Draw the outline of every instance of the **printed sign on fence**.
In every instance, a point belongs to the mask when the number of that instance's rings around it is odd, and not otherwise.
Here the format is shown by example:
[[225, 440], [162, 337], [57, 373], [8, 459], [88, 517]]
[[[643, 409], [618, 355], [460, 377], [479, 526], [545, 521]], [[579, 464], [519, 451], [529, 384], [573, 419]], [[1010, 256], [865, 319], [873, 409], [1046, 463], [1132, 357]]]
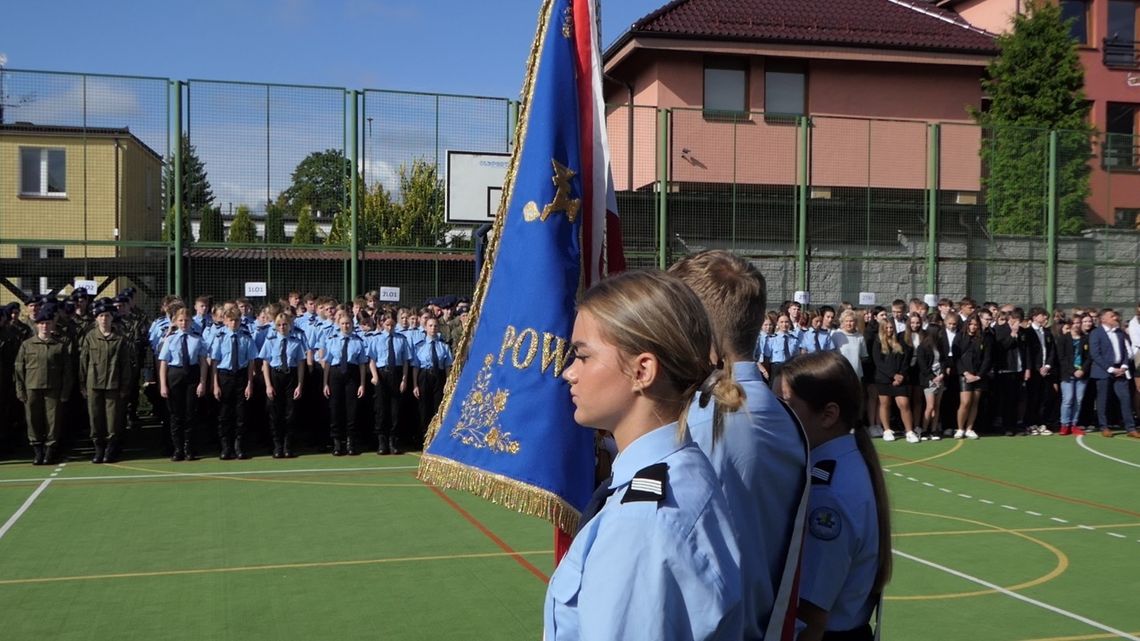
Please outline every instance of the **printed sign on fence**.
[[386, 302], [400, 302], [400, 287], [379, 287], [379, 300]]
[[89, 296], [95, 296], [98, 288], [98, 284], [96, 280], [80, 279], [75, 279], [73, 286], [75, 290], [83, 289], [87, 292]]
[[874, 292], [860, 292], [858, 298], [859, 304], [864, 306], [869, 305], [876, 305], [876, 296]]
[[263, 297], [267, 296], [267, 282], [246, 282], [244, 286], [245, 297]]

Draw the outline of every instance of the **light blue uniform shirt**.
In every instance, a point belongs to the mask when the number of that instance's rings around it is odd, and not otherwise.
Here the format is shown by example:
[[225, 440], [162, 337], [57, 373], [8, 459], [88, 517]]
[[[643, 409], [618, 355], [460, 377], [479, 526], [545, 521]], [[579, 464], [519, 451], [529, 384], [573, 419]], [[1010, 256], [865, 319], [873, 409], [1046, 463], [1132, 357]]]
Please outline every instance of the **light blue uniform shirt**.
[[267, 324], [263, 325], [256, 325], [252, 333], [256, 350], [259, 352], [267, 337], [271, 334], [276, 334], [275, 327], [271, 324]]
[[802, 349], [808, 353], [819, 351], [832, 351], [834, 347], [831, 337], [831, 333], [824, 329], [817, 330], [812, 328], [804, 331], [800, 343]]
[[439, 338], [438, 333], [435, 339], [427, 339], [425, 333], [425, 339], [419, 343], [415, 349], [415, 355], [413, 363], [421, 369], [425, 369], [429, 370], [433, 368], [431, 354], [432, 344], [435, 344], [438, 364], [441, 369], [449, 368], [453, 362], [453, 356], [449, 347]]
[[217, 322], [211, 322], [210, 324], [206, 325], [202, 332], [202, 338], [206, 347], [207, 357], [211, 356], [214, 340], [220, 331], [224, 328], [224, 324]]
[[237, 336], [238, 369], [236, 373], [248, 367], [249, 363], [257, 357], [257, 353], [253, 339], [240, 325], [236, 332], [224, 327], [221, 331], [215, 333], [210, 352], [211, 359], [220, 371], [230, 371], [231, 361], [231, 355], [234, 348], [233, 337]]
[[723, 488], [740, 547], [744, 595], [744, 639], [763, 639], [782, 576], [805, 483], [808, 447], [800, 427], [763, 380], [754, 362], [739, 362], [732, 365], [733, 376], [746, 393], [745, 405], [740, 411], [725, 413], [722, 438], [713, 445], [713, 402], [702, 408], [695, 399], [689, 410], [689, 428], [693, 439], [709, 458]]
[[340, 335], [339, 329], [331, 319], [320, 320], [315, 324], [310, 326], [306, 336], [310, 350], [315, 351], [320, 351], [324, 346], [325, 341], [332, 337]]
[[[282, 335], [276, 331], [265, 339], [259, 352], [257, 358], [268, 363], [270, 367], [276, 369], [282, 367], [281, 350]], [[306, 360], [306, 352], [303, 339], [296, 334], [290, 334], [285, 337], [286, 342], [286, 360], [285, 367], [290, 369], [295, 368]]]
[[192, 323], [193, 329], [197, 334], [201, 335], [205, 328], [213, 322], [209, 315], [194, 316], [192, 319]]
[[153, 321], [148, 330], [148, 340], [153, 353], [157, 354], [162, 346], [162, 340], [165, 336], [167, 331], [171, 324], [171, 320], [167, 317], [163, 316]]
[[363, 340], [353, 332], [347, 336], [339, 332], [334, 336], [330, 336], [324, 343], [324, 363], [330, 367], [336, 367], [342, 364], [341, 358], [344, 341], [348, 341], [347, 364], [366, 364], [368, 360], [368, 354]]
[[426, 332], [421, 328], [408, 328], [399, 332], [407, 338], [412, 349], [415, 350], [421, 342], [426, 339]]
[[853, 435], [846, 434], [815, 447], [811, 454], [813, 473], [801, 570], [800, 597], [829, 613], [826, 630], [845, 631], [868, 624], [878, 597], [871, 594], [878, 567], [878, 525], [876, 503], [868, 469], [858, 449]]
[[167, 362], [169, 367], [185, 367], [189, 364], [182, 362], [182, 345], [184, 340], [187, 344], [187, 350], [190, 360], [189, 366], [198, 366], [201, 357], [205, 355], [204, 344], [200, 338], [192, 333], [187, 333], [177, 330], [164, 341], [158, 353], [158, 360]]
[[[372, 337], [368, 344], [368, 357], [376, 363], [377, 367], [388, 367], [388, 348], [389, 334], [385, 332], [379, 332]], [[401, 367], [406, 361], [415, 367], [414, 356], [409, 340], [404, 335], [397, 331], [394, 335], [393, 343], [394, 351], [394, 364]]]
[[[740, 640], [742, 631], [741, 580], [737, 545], [724, 496], [708, 460], [687, 436], [678, 441], [675, 423], [654, 430], [630, 443], [614, 462], [610, 495], [596, 515], [582, 527], [548, 584], [544, 608], [544, 641], [588, 640], [655, 641], [692, 640]], [[663, 461], [668, 467], [663, 499], [623, 502], [638, 471]]]
[[773, 363], [783, 363], [792, 359], [795, 355], [799, 353], [800, 347], [799, 339], [791, 333], [782, 333], [778, 332], [770, 336], [763, 344], [763, 348], [762, 359], [757, 360], [767, 360]]

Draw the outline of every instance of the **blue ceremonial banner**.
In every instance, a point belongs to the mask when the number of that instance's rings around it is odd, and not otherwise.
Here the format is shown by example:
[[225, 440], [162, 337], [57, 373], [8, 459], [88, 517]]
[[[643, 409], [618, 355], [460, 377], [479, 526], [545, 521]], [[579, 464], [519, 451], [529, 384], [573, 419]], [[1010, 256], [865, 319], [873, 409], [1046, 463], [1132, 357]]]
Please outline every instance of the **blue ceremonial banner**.
[[[566, 365], [578, 293], [583, 284], [583, 229], [605, 227], [606, 181], [596, 182], [594, 172], [608, 172], [607, 156], [595, 162], [595, 145], [604, 145], [604, 122], [598, 122], [591, 71], [597, 69], [597, 49], [583, 50], [595, 46], [592, 37], [576, 38], [575, 15], [592, 17], [593, 7], [582, 11], [582, 0], [545, 0], [524, 86], [516, 144], [484, 265], [477, 285], [469, 324], [446, 387], [440, 411], [433, 422], [418, 474], [420, 479], [439, 486], [470, 491], [514, 510], [548, 519], [565, 532], [572, 533], [593, 489], [594, 431], [575, 425], [568, 389], [560, 377]], [[594, 187], [600, 185], [599, 203], [592, 202]]]

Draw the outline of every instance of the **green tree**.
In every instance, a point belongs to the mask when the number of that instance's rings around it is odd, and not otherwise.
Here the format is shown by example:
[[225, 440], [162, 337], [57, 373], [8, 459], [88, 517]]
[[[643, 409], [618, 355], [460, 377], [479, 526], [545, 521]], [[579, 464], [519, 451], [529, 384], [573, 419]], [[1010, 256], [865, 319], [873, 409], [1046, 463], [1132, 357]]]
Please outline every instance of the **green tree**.
[[[204, 165], [197, 155], [195, 147], [190, 144], [189, 134], [183, 134], [181, 144], [183, 172], [182, 185], [182, 199], [184, 211], [193, 212], [200, 212], [213, 205], [214, 198]], [[174, 164], [172, 160], [165, 165], [164, 182], [165, 192], [170, 199], [169, 203], [172, 207], [174, 203]]]
[[267, 243], [276, 243], [278, 244], [286, 242], [284, 223], [284, 219], [287, 208], [284, 204], [277, 202], [272, 202], [267, 204], [265, 224], [265, 234]]
[[992, 98], [989, 111], [971, 113], [987, 133], [980, 152], [987, 171], [982, 183], [988, 190], [991, 232], [998, 234], [1038, 235], [1045, 232], [1048, 179], [1049, 130], [1058, 130], [1058, 230], [1063, 234], [1077, 234], [1085, 225], [1086, 201], [1090, 192], [1089, 182], [1092, 127], [1086, 123], [1089, 107], [1083, 92], [1084, 76], [1075, 41], [1069, 35], [1069, 24], [1062, 20], [1059, 6], [1047, 0], [1029, 0], [1027, 11], [1014, 17], [1013, 31], [998, 37], [999, 54], [989, 65], [983, 91]]
[[448, 227], [445, 222], [444, 213], [444, 187], [436, 165], [421, 159], [416, 159], [411, 166], [401, 165], [398, 171], [401, 198], [398, 210], [398, 224], [399, 236], [398, 241], [390, 244], [410, 246], [440, 246], [444, 244]]
[[292, 243], [296, 245], [312, 245], [318, 243], [318, 230], [316, 226], [312, 215], [308, 208], [304, 208], [298, 216], [297, 226], [292, 239]]
[[361, 236], [361, 242], [365, 245], [392, 245], [393, 231], [397, 228], [399, 211], [390, 193], [381, 183], [377, 182], [370, 188], [365, 191], [361, 199], [359, 228]]
[[230, 243], [253, 243], [258, 242], [258, 237], [255, 226], [250, 215], [250, 210], [248, 206], [241, 205], [236, 208], [235, 215], [231, 223], [227, 241]]
[[[162, 225], [161, 235], [161, 239], [166, 242], [174, 242], [174, 228], [173, 228], [175, 213], [173, 206], [168, 209]], [[182, 218], [182, 236], [183, 242], [193, 242], [192, 230], [191, 226], [190, 217], [184, 208]]]
[[198, 242], [222, 242], [224, 231], [224, 225], [222, 220], [220, 208], [216, 207], [208, 207], [202, 210], [201, 209]]
[[309, 206], [322, 218], [334, 217], [344, 209], [351, 185], [351, 163], [341, 150], [329, 149], [324, 151], [311, 153], [298, 164], [292, 175], [292, 183], [282, 194], [282, 198], [291, 210], [298, 211], [305, 206]]
[[329, 233], [326, 239], [325, 244], [332, 246], [348, 246], [351, 241], [351, 213], [348, 211], [340, 211], [333, 219]]

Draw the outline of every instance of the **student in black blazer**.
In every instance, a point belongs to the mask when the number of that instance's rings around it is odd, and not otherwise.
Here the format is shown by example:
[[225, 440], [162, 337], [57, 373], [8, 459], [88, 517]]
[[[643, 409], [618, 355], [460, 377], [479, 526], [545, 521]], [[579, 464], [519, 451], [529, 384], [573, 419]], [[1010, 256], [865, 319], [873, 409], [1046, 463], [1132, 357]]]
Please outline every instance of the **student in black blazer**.
[[1045, 326], [1050, 316], [1045, 309], [1038, 307], [1030, 310], [1031, 326], [1024, 331], [1025, 361], [1024, 377], [1026, 388], [1026, 398], [1025, 421], [1027, 432], [1036, 435], [1048, 435], [1052, 433], [1047, 425], [1050, 421], [1046, 412], [1053, 394], [1058, 388], [1056, 375], [1057, 355], [1055, 339], [1053, 333]]
[[945, 381], [952, 362], [947, 353], [942, 351], [940, 345], [941, 333], [935, 326], [923, 331], [918, 345], [915, 351], [917, 379], [916, 386], [924, 396], [925, 407], [921, 421], [922, 438], [933, 440], [941, 440], [941, 428], [939, 419], [942, 396], [946, 388]]
[[1078, 422], [1081, 401], [1084, 397], [1092, 364], [1089, 339], [1082, 330], [1081, 317], [1077, 317], [1069, 324], [1068, 331], [1056, 343], [1057, 369], [1062, 400], [1060, 412], [1060, 435], [1072, 434], [1078, 436], [1084, 435], [1084, 431]]
[[895, 330], [894, 324], [885, 311], [880, 311], [876, 319], [878, 323], [878, 333], [876, 343], [869, 348], [875, 367], [875, 385], [878, 395], [879, 417], [884, 427], [883, 439], [888, 442], [896, 439], [890, 427], [891, 399], [893, 399], [899, 410], [906, 434], [906, 440], [910, 443], [915, 443], [920, 440], [914, 429], [910, 405], [909, 392], [906, 376], [911, 360], [911, 348], [899, 342]]
[[989, 371], [992, 346], [981, 329], [980, 322], [976, 315], [971, 315], [965, 320], [965, 331], [958, 335], [954, 349], [956, 368], [959, 379], [959, 389], [958, 428], [953, 436], [957, 439], [964, 438], [975, 439], [979, 437], [974, 429], [985, 374]]
[[1006, 314], [1005, 322], [999, 322], [994, 331], [994, 346], [992, 361], [995, 370], [994, 385], [996, 400], [1006, 435], [1013, 436], [1019, 429], [1021, 420], [1020, 413], [1021, 402], [1024, 396], [1025, 381], [1028, 359], [1025, 352], [1025, 341], [1028, 331], [1022, 327], [1023, 313], [1019, 307]]

